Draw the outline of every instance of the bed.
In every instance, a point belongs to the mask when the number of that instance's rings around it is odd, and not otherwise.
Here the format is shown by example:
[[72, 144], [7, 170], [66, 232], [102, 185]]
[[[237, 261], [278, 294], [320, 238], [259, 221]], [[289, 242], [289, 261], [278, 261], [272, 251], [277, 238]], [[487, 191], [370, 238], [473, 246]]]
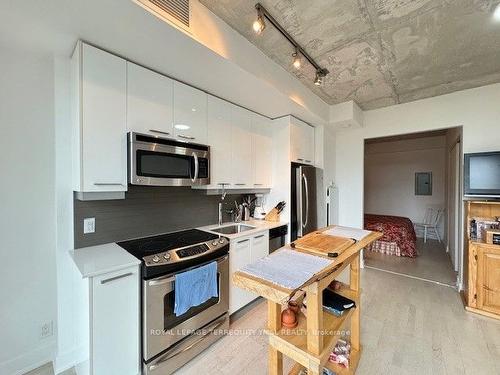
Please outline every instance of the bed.
[[412, 223], [410, 219], [404, 217], [383, 215], [365, 214], [364, 219], [364, 228], [368, 230], [383, 232], [383, 237], [369, 245], [366, 249], [368, 250], [390, 255], [409, 257], [415, 257], [418, 255], [416, 249], [416, 234]]

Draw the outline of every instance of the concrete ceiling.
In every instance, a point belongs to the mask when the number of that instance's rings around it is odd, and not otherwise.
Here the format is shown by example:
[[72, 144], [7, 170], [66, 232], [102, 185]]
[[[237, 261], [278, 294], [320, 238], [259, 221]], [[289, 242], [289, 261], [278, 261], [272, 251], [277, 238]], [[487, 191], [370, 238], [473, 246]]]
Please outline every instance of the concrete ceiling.
[[500, 0], [261, 0], [262, 4], [318, 63], [330, 71], [323, 86], [319, 88], [313, 84], [314, 69], [306, 63], [299, 72], [291, 66], [292, 47], [268, 22], [265, 30], [260, 36], [253, 33], [251, 26], [256, 17], [255, 0], [199, 0], [204, 5], [257, 46], [272, 59], [294, 75], [327, 103], [334, 104], [354, 100], [365, 110], [431, 97], [469, 88], [500, 82], [500, 22], [494, 22], [492, 16], [493, 10]]

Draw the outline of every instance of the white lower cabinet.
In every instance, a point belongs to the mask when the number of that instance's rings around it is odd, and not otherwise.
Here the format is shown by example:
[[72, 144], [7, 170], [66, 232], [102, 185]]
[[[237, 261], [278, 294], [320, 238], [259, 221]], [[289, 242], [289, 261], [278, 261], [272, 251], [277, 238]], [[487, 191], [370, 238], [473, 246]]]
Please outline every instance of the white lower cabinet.
[[89, 279], [90, 335], [90, 375], [135, 375], [140, 374], [140, 345], [139, 288], [140, 279], [138, 266], [128, 268], [93, 277]]
[[235, 272], [248, 264], [252, 263], [259, 259], [269, 255], [269, 231], [265, 231], [252, 236], [236, 238], [230, 242], [230, 271], [229, 304], [229, 313], [232, 314], [257, 298], [257, 295], [236, 287], [232, 282], [232, 276]]

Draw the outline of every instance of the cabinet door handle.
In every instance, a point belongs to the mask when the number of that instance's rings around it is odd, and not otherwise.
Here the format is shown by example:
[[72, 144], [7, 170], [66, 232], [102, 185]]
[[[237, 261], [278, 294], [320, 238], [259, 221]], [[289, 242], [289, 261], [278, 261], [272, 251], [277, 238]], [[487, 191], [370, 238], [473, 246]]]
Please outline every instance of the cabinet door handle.
[[170, 133], [168, 132], [161, 131], [153, 129], [151, 129], [148, 131], [155, 133], [163, 134], [166, 135], [170, 135]]
[[243, 239], [245, 240], [241, 240], [236, 243], [239, 244], [244, 243], [249, 241], [249, 239]]
[[264, 185], [260, 183], [256, 183], [256, 184], [253, 185], [255, 186], [260, 186]]
[[133, 274], [134, 273], [131, 272], [127, 273], [113, 277], [106, 279], [100, 281], [101, 284], [105, 284], [119, 279], [127, 277], [133, 275]]
[[236, 186], [244, 186], [247, 184], [243, 183], [235, 183]]
[[97, 182], [93, 184], [96, 186], [125, 186], [121, 183], [111, 183], [101, 182]]
[[299, 161], [304, 161], [304, 159], [300, 158], [296, 159]]
[[311, 160], [307, 160], [306, 158], [305, 162], [311, 163]]
[[263, 233], [262, 235], [260, 235], [253, 238], [257, 239], [261, 238], [265, 236]]
[[182, 135], [178, 135], [178, 137], [185, 139], [194, 140], [195, 138], [196, 137]]

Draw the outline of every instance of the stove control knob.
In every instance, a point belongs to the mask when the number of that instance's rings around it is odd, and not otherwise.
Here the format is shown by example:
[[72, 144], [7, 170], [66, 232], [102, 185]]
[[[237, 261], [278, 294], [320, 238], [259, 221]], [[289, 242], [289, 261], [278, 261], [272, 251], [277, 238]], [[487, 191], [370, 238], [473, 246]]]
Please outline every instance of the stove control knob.
[[167, 254], [164, 254], [163, 258], [168, 261], [169, 259], [170, 261], [171, 255], [169, 253], [165, 253]]
[[219, 241], [220, 244], [223, 244], [225, 242], [224, 238], [220, 238]]
[[218, 244], [218, 242], [217, 241], [213, 241], [212, 244], [213, 246], [217, 246]]
[[160, 259], [156, 254], [152, 259], [152, 260], [154, 263], [158, 263], [160, 260]]

